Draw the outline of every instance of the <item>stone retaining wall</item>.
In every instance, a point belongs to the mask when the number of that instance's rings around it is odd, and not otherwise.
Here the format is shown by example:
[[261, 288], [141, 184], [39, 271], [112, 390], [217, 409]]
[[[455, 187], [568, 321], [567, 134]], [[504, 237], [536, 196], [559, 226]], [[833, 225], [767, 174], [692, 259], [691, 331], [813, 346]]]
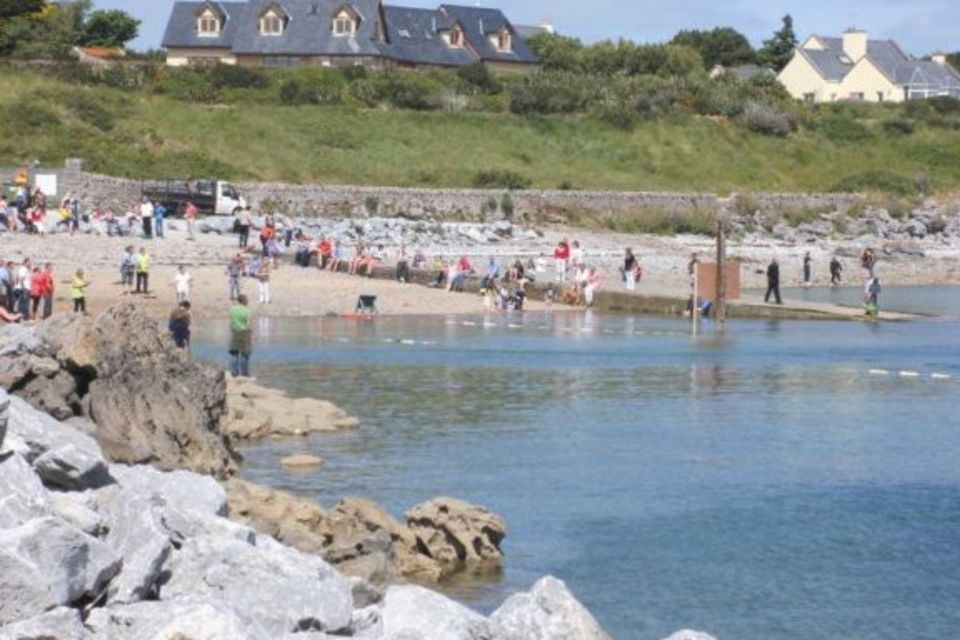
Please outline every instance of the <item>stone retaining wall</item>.
[[[507, 192], [499, 190], [404, 188], [238, 182], [236, 186], [256, 210], [273, 211], [299, 216], [312, 216], [333, 218], [398, 217], [421, 220], [481, 222], [502, 219], [532, 222], [558, 222], [575, 220], [586, 215], [600, 218], [642, 214], [649, 211], [682, 213], [714, 209], [727, 203], [714, 194], [695, 193], [529, 190]], [[101, 175], [68, 169], [49, 171], [59, 175], [60, 197], [69, 192], [84, 200], [121, 214], [140, 200], [142, 181]], [[757, 194], [742, 196], [761, 209], [772, 210], [832, 207], [844, 208], [863, 197], [853, 194]]]

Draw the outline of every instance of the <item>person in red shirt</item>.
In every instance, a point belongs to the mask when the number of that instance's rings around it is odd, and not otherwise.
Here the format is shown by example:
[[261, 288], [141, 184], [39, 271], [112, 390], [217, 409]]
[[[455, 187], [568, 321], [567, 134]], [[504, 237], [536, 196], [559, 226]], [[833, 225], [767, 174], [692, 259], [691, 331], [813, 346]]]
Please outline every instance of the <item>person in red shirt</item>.
[[332, 245], [329, 239], [324, 235], [320, 240], [317, 251], [318, 251], [318, 268], [325, 269], [329, 263], [332, 256]]
[[52, 314], [54, 290], [55, 289], [52, 263], [45, 263], [44, 269], [39, 278], [42, 284], [41, 289], [41, 294], [43, 306], [43, 319], [49, 318]]
[[570, 255], [570, 248], [568, 242], [564, 238], [558, 245], [554, 252], [554, 256], [556, 269], [558, 283], [562, 283], [566, 282], [567, 272]]
[[34, 267], [32, 271], [29, 294], [32, 305], [32, 312], [31, 317], [36, 318], [40, 303], [42, 298], [43, 286], [41, 271], [39, 267]]
[[188, 240], [195, 240], [195, 224], [198, 214], [198, 209], [195, 204], [187, 201], [184, 212], [184, 217], [186, 222], [188, 234]]

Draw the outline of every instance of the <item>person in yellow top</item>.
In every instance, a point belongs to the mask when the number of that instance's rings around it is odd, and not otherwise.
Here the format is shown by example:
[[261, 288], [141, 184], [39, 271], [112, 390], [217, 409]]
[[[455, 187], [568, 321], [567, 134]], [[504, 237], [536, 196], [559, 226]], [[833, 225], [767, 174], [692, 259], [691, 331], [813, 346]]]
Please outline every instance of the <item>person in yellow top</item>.
[[148, 289], [149, 275], [151, 263], [151, 259], [145, 247], [141, 247], [135, 261], [136, 287], [135, 293], [139, 293], [148, 294]]
[[71, 291], [71, 296], [74, 302], [74, 313], [86, 313], [86, 290], [90, 283], [85, 278], [85, 274], [83, 269], [78, 269], [73, 279]]

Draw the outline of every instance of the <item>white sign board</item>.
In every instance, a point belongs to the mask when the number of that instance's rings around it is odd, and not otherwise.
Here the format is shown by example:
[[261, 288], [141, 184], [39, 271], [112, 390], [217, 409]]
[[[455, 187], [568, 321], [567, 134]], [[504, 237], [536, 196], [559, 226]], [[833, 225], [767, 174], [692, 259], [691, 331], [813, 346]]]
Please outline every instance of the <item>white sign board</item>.
[[58, 195], [58, 176], [55, 174], [36, 174], [34, 180], [34, 187], [39, 189], [45, 196], [52, 197]]

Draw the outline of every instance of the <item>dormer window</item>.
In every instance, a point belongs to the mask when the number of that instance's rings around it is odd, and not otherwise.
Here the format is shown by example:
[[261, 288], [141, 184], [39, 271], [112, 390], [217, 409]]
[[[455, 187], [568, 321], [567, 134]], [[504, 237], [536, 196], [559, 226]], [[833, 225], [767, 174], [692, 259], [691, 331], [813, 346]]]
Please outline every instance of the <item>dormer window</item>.
[[512, 34], [505, 27], [499, 34], [497, 40], [497, 48], [501, 51], [510, 51], [512, 48]]
[[464, 46], [464, 41], [465, 41], [463, 29], [459, 25], [455, 25], [452, 29], [450, 35], [450, 44], [452, 47], [461, 48]]
[[282, 35], [284, 26], [284, 18], [274, 9], [270, 9], [261, 16], [260, 23], [260, 31], [262, 35], [271, 36], [275, 36]]
[[347, 5], [343, 5], [334, 15], [332, 29], [333, 35], [337, 37], [349, 37], [354, 35], [358, 31], [359, 15]]
[[210, 9], [206, 9], [197, 17], [197, 27], [198, 35], [204, 37], [216, 37], [220, 35], [221, 25], [220, 16]]

